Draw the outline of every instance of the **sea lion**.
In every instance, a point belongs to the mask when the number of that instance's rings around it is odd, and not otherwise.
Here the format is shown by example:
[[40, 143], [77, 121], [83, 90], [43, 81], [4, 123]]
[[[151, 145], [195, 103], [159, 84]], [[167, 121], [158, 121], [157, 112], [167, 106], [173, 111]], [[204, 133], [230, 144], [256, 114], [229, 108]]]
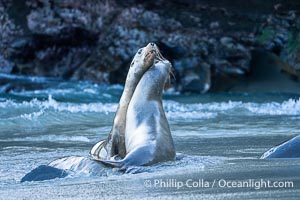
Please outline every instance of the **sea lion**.
[[155, 60], [154, 64], [143, 76], [139, 82], [135, 90], [129, 105], [126, 116], [125, 141], [126, 155], [124, 159], [117, 160], [118, 157], [114, 157], [108, 160], [98, 160], [104, 163], [116, 167], [125, 168], [129, 166], [133, 166], [148, 165], [163, 161], [166, 161], [175, 159], [175, 149], [168, 122], [165, 115], [162, 104], [162, 92], [166, 83], [170, 80], [171, 66], [170, 61], [164, 60]]
[[113, 123], [113, 125], [109, 135], [107, 139], [101, 141], [94, 145], [90, 152], [91, 158], [96, 160], [101, 159], [109, 159], [114, 156], [118, 155], [119, 157], [124, 158], [126, 154], [124, 134], [125, 134], [126, 115], [128, 106], [137, 85], [143, 75], [153, 64], [155, 57], [159, 56], [157, 53], [158, 47], [153, 43], [149, 43], [146, 47], [139, 49], [135, 55], [131, 63], [126, 80], [123, 93], [120, 99]]
[[261, 156], [261, 159], [278, 158], [300, 158], [300, 136], [297, 136], [277, 146], [272, 148], [266, 152]]

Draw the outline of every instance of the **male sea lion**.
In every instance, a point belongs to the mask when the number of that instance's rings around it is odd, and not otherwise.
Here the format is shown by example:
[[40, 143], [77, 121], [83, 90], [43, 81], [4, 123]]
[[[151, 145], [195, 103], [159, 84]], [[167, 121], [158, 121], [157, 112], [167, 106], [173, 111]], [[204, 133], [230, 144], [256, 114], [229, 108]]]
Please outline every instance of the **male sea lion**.
[[133, 166], [148, 165], [162, 161], [174, 160], [175, 156], [175, 150], [168, 122], [165, 115], [162, 104], [162, 92], [165, 85], [169, 80], [171, 71], [171, 65], [169, 61], [165, 60], [155, 60], [155, 64], [145, 73], [139, 82], [135, 90], [127, 110], [125, 132], [125, 144], [126, 154], [125, 158], [118, 160], [114, 157], [108, 160], [99, 159], [100, 162], [117, 167], [125, 168], [128, 166]]
[[101, 141], [94, 145], [90, 152], [91, 157], [96, 160], [101, 159], [109, 159], [114, 156], [118, 155], [119, 157], [124, 158], [126, 154], [124, 134], [125, 134], [126, 115], [128, 106], [137, 85], [144, 73], [153, 65], [154, 59], [157, 55], [157, 46], [153, 43], [149, 43], [146, 47], [139, 49], [135, 55], [131, 63], [126, 80], [124, 88], [115, 116], [112, 128], [110, 133], [107, 139]]

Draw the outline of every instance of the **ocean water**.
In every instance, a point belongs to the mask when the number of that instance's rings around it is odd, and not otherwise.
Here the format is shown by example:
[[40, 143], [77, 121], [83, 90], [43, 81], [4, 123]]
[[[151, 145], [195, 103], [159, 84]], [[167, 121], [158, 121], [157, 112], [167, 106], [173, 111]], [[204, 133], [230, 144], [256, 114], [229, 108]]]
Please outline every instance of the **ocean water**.
[[79, 156], [88, 157], [89, 151], [95, 143], [108, 135], [123, 87], [119, 85], [110, 86], [93, 84], [86, 82], [63, 81], [56, 79], [16, 76], [0, 74], [0, 80], [4, 83], [0, 88], [0, 199], [125, 199], [155, 199], [159, 198], [167, 199], [298, 199], [300, 194], [300, 161], [296, 159], [277, 159], [263, 160], [259, 159], [262, 154], [272, 147], [300, 134], [300, 96], [295, 94], [273, 93], [225, 93], [198, 95], [180, 95], [174, 92], [165, 92], [163, 99], [164, 110], [169, 121], [178, 157], [176, 161], [161, 163], [152, 166], [132, 168], [135, 174], [125, 174], [115, 169], [105, 168], [98, 175], [84, 174], [74, 174], [62, 179], [56, 179], [45, 181], [19, 183], [21, 178], [27, 173], [40, 165], [47, 164], [55, 159], [67, 156]]

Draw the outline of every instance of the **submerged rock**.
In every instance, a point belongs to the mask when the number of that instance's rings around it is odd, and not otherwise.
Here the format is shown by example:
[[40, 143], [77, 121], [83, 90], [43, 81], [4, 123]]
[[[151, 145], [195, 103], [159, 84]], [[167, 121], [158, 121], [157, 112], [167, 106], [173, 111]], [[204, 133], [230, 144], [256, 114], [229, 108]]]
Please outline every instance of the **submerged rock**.
[[64, 170], [53, 167], [46, 165], [42, 165], [34, 169], [27, 174], [21, 179], [21, 184], [22, 182], [31, 181], [38, 181], [49, 180], [57, 178], [63, 178], [67, 176], [68, 175], [66, 171]]
[[57, 178], [63, 178], [69, 175], [78, 176], [107, 176], [107, 174], [113, 173], [117, 174], [122, 173], [106, 167], [101, 163], [85, 157], [77, 156], [68, 156], [70, 157], [65, 157], [57, 159], [53, 161], [47, 165], [41, 165], [31, 171], [22, 178], [20, 182], [31, 181], [40, 181], [49, 180]]
[[71, 173], [84, 175], [101, 176], [106, 175], [107, 168], [101, 163], [90, 159], [88, 158], [77, 156], [68, 156], [70, 157], [66, 157], [55, 160], [50, 163], [49, 162], [49, 166], [57, 168], [62, 170], [66, 170], [70, 172]]

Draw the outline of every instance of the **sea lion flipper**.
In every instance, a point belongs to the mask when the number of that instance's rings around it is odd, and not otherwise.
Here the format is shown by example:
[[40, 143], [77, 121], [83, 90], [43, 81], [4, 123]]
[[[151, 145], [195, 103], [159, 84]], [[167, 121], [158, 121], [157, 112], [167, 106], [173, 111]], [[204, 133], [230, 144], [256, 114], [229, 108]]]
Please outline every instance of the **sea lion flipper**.
[[102, 158], [106, 158], [107, 156], [107, 152], [105, 148], [104, 147], [106, 144], [106, 140], [101, 140], [103, 141], [100, 141], [94, 145], [92, 149], [90, 151], [90, 155], [92, 159], [97, 160]]

